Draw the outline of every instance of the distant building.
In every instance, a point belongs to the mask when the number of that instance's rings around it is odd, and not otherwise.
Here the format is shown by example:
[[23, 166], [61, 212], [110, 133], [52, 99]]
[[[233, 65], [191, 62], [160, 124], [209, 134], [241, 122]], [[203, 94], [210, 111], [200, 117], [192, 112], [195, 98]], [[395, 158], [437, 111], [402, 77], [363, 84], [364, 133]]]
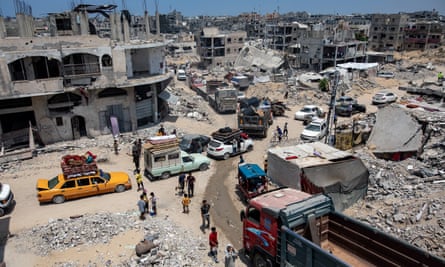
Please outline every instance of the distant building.
[[197, 42], [197, 51], [201, 59], [201, 63], [205, 66], [212, 67], [232, 66], [236, 58], [243, 47], [247, 37], [246, 31], [241, 31], [226, 33], [220, 32], [217, 28], [211, 27], [213, 28], [205, 28], [197, 34], [196, 38]]
[[[86, 9], [81, 5], [71, 12], [49, 15], [47, 25], [49, 31], [34, 32], [33, 17], [29, 14], [17, 14], [17, 22], [14, 27], [19, 37], [10, 37], [6, 34], [1, 35], [0, 48], [0, 140], [5, 147], [15, 147], [27, 142], [29, 126], [35, 128], [37, 141], [47, 145], [58, 141], [78, 139], [83, 136], [92, 137], [109, 133], [114, 126], [121, 132], [131, 132], [151, 125], [169, 113], [167, 103], [163, 98], [163, 91], [171, 80], [171, 76], [167, 73], [164, 52], [166, 43], [149, 39], [148, 33], [145, 40], [130, 40], [130, 26], [125, 13], [111, 12], [106, 19], [110, 26], [106, 35], [103, 30], [101, 36], [110, 36], [105, 38], [100, 38], [97, 29], [88, 17]], [[0, 16], [0, 26], [5, 22]], [[113, 127], [111, 118], [116, 123]]]

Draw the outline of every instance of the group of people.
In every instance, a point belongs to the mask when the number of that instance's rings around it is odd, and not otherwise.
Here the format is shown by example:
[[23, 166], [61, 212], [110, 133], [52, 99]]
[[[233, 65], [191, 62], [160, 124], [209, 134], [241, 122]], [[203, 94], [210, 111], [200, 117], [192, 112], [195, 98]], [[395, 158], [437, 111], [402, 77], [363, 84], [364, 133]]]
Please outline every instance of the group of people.
[[[145, 214], [149, 214], [153, 216], [157, 215], [157, 198], [153, 192], [150, 193], [150, 197], [148, 197], [146, 189], [142, 189], [143, 191], [137, 204], [140, 214], [140, 219], [143, 220], [145, 219]], [[139, 187], [139, 182], [138, 185]]]
[[275, 135], [276, 133], [276, 136], [278, 140], [278, 142], [281, 142], [283, 137], [287, 138], [288, 134], [288, 124], [286, 121], [282, 130], [280, 127], [280, 126], [277, 125]]

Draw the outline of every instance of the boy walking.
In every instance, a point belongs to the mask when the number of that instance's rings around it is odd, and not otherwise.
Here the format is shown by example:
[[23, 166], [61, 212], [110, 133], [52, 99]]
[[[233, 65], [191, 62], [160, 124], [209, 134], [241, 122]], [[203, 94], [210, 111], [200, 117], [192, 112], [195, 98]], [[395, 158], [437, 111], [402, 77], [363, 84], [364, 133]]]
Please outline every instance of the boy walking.
[[187, 194], [184, 194], [182, 201], [183, 209], [183, 213], [187, 213], [188, 215], [189, 211], [189, 206], [191, 201]]
[[209, 241], [210, 251], [209, 255], [212, 257], [216, 264], [217, 263], [218, 263], [217, 255], [218, 241], [217, 232], [215, 227], [212, 227], [209, 236]]
[[188, 194], [190, 198], [194, 196], [194, 184], [196, 180], [196, 178], [191, 174], [193, 173], [189, 172], [189, 175], [188, 175], [186, 180], [188, 189]]

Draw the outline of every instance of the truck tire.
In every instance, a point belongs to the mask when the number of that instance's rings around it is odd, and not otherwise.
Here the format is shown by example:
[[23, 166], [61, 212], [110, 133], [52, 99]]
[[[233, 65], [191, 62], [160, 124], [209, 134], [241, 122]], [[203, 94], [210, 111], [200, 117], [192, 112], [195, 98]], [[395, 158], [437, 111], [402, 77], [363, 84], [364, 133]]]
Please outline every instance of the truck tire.
[[225, 161], [226, 160], [229, 159], [230, 155], [228, 152], [226, 152], [223, 157]]
[[125, 186], [121, 184], [119, 185], [117, 185], [115, 189], [116, 192], [121, 193], [119, 192], [124, 192], [125, 190]]
[[209, 166], [207, 165], [209, 164], [203, 163], [199, 166], [199, 170], [202, 171], [204, 171], [208, 169]]
[[258, 252], [256, 252], [253, 257], [253, 261], [252, 259], [253, 265], [255, 267], [268, 267], [269, 265], [267, 263], [266, 259]]
[[159, 177], [162, 179], [166, 179], [170, 177], [170, 173], [169, 172], [166, 172], [162, 173], [163, 174]]
[[56, 195], [58, 196], [54, 196], [52, 200], [54, 202], [52, 203], [59, 204], [60, 204], [64, 202], [65, 201], [65, 197], [62, 195]]

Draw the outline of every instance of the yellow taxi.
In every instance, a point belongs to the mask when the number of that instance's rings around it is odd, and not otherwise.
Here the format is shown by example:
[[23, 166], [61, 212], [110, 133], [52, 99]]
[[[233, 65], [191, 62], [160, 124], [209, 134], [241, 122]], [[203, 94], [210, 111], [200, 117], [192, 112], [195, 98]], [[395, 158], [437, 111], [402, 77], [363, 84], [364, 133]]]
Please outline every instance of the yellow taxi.
[[122, 192], [129, 189], [132, 187], [130, 178], [128, 174], [123, 172], [106, 172], [99, 170], [91, 175], [85, 175], [71, 178], [67, 178], [63, 173], [51, 179], [39, 179], [37, 182], [37, 198], [40, 203], [51, 202], [58, 204], [62, 203], [67, 200], [102, 194], [112, 192]]

